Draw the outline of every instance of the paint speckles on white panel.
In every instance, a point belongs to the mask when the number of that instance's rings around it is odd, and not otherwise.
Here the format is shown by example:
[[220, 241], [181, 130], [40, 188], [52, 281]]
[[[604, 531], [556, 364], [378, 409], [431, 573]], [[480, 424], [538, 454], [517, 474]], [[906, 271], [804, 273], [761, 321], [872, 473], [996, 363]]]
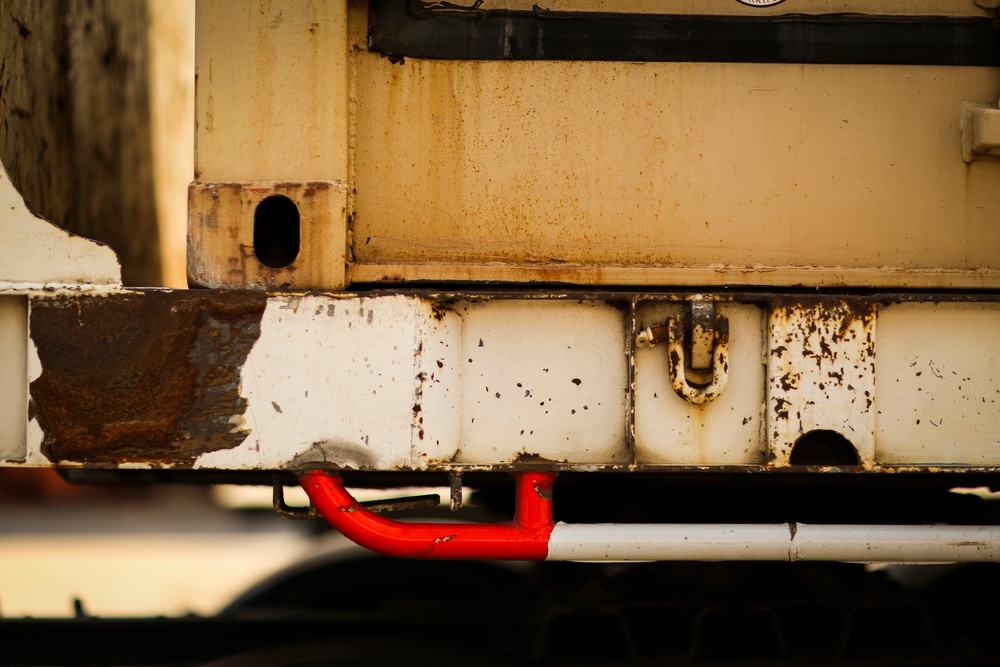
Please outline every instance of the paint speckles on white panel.
[[880, 464], [929, 465], [1000, 465], [1000, 359], [991, 333], [1000, 328], [1000, 306], [994, 303], [905, 304], [879, 309], [879, 374], [876, 378], [877, 460]]
[[539, 459], [580, 463], [615, 463], [629, 460], [626, 436], [627, 373], [624, 314], [612, 306], [595, 302], [499, 302], [459, 304], [455, 309], [462, 315], [462, 443], [457, 462], [507, 462]]
[[325, 462], [346, 468], [390, 469], [410, 466], [418, 382], [416, 368], [421, 345], [420, 322], [430, 317], [429, 308], [417, 299], [394, 297], [338, 299], [320, 296], [270, 298], [261, 322], [261, 335], [247, 359], [241, 375], [241, 392], [248, 400], [244, 427], [251, 435], [236, 449], [207, 454], [199, 458], [196, 467], [239, 468], [299, 467]]
[[[42, 446], [45, 436], [36, 417], [32, 417], [27, 421], [26, 436], [26, 456], [24, 463], [29, 466], [48, 466], [52, 463], [42, 453]], [[26, 365], [28, 386], [42, 375], [41, 363], [36, 346], [29, 336], [27, 347]]]
[[876, 326], [875, 307], [869, 304], [855, 304], [835, 298], [820, 298], [773, 308], [770, 317], [770, 335], [768, 351], [768, 377], [766, 413], [769, 445], [775, 467], [789, 465], [793, 448], [800, 437], [812, 431], [830, 430], [846, 438], [854, 447], [862, 464], [868, 466], [874, 463], [875, 330]]
[[417, 383], [413, 414], [411, 459], [414, 467], [421, 467], [430, 462], [450, 462], [459, 448], [460, 432], [461, 365], [460, 360], [462, 319], [455, 311], [434, 307], [424, 303], [417, 318], [417, 336], [414, 360], [414, 375]]

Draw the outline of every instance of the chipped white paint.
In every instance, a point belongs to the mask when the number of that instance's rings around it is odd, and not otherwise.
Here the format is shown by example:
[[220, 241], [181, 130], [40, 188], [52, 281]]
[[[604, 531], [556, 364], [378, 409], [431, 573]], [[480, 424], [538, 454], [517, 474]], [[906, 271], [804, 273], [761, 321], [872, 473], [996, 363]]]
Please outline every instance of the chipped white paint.
[[77, 289], [112, 288], [121, 286], [120, 269], [116, 256], [110, 248], [96, 242], [73, 235], [34, 215], [27, 207], [0, 164], [0, 237], [3, 241], [0, 245], [0, 291], [23, 291], [47, 288], [66, 288]]
[[[248, 401], [243, 425], [233, 425], [249, 434], [238, 448], [205, 454], [198, 459], [196, 467], [221, 468], [280, 468], [326, 462], [353, 469], [383, 469], [421, 467], [412, 457], [420, 437], [417, 420], [424, 415], [419, 406], [420, 374], [425, 372], [424, 352], [442, 358], [441, 345], [430, 346], [425, 339], [434, 329], [432, 311], [424, 301], [403, 297], [337, 299], [319, 296], [269, 298], [261, 324], [261, 335], [245, 362], [241, 377], [241, 393]], [[447, 422], [448, 409], [434, 394], [435, 411]], [[444, 372], [435, 374], [435, 381], [449, 382]], [[448, 368], [456, 366], [449, 358]]]
[[454, 461], [466, 463], [492, 462], [497, 463], [538, 459], [579, 463], [624, 463], [630, 460], [626, 442], [627, 369], [625, 313], [603, 302], [498, 301], [460, 304], [455, 307], [463, 319], [461, 356], [462, 392], [461, 448]]
[[[714, 402], [695, 406], [676, 395], [669, 384], [667, 345], [634, 351], [634, 385], [629, 386], [629, 338], [640, 328], [658, 325], [679, 314], [683, 303], [639, 298], [632, 327], [626, 299], [614, 301], [491, 299], [448, 301], [402, 296], [275, 295], [267, 301], [259, 337], [240, 372], [240, 393], [247, 401], [243, 418], [235, 417], [230, 427], [247, 435], [238, 447], [201, 455], [195, 467], [225, 469], [299, 468], [323, 461], [347, 468], [421, 469], [551, 461], [576, 470], [600, 465], [653, 466], [790, 465], [791, 450], [802, 435], [818, 429], [839, 432], [857, 448], [864, 467], [1000, 465], [1000, 356], [987, 332], [1000, 328], [1000, 303], [896, 304], [879, 308], [877, 329], [874, 309], [827, 297], [768, 306], [720, 301], [716, 310], [730, 322], [730, 383]], [[22, 361], [8, 354], [0, 371], [9, 395], [4, 401], [2, 465], [51, 466], [42, 453], [43, 432], [36, 420], [25, 420], [27, 386], [43, 372], [34, 345], [26, 344]], [[12, 295], [0, 299], [0, 333], [15, 352], [30, 320], [24, 305], [45, 297]]]
[[878, 317], [878, 374], [875, 381], [875, 407], [877, 414], [876, 460], [883, 464], [999, 465], [1000, 460], [1000, 362], [993, 333], [1000, 330], [1000, 307], [996, 304], [915, 304], [881, 307]]
[[872, 409], [875, 387], [875, 319], [873, 310], [863, 313], [855, 312], [846, 302], [832, 298], [774, 308], [770, 316], [766, 413], [768, 443], [774, 466], [787, 465], [794, 446], [801, 436], [815, 430], [834, 431], [847, 439], [854, 446], [863, 465], [870, 466], [874, 463], [874, 413]]
[[584, 463], [626, 462], [626, 369], [624, 313], [597, 302], [492, 302], [455, 304], [449, 308], [434, 308], [429, 301], [408, 297], [344, 298], [308, 296], [270, 298], [261, 325], [261, 335], [248, 357], [241, 374], [241, 394], [249, 400], [244, 423], [233, 425], [249, 434], [238, 448], [205, 454], [198, 459], [196, 468], [266, 468], [301, 467], [321, 461], [356, 469], [424, 468], [433, 463], [506, 463], [525, 457]]
[[[637, 350], [635, 367], [635, 451], [637, 462], [651, 464], [756, 464], [763, 462], [761, 439], [765, 376], [761, 353], [763, 348], [763, 317], [761, 309], [753, 305], [719, 304], [716, 312], [728, 317], [730, 325], [729, 384], [713, 402], [695, 406], [679, 397], [672, 389], [668, 373], [668, 345]], [[639, 304], [638, 328], [658, 325], [680, 314], [681, 305], [661, 302], [648, 302]]]

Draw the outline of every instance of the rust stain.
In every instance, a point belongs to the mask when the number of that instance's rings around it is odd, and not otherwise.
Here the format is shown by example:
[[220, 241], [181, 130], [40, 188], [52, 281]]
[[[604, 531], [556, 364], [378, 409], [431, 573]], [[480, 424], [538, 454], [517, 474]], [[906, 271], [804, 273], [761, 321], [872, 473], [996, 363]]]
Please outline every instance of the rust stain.
[[132, 462], [188, 468], [203, 453], [237, 447], [247, 435], [240, 428], [247, 401], [239, 394], [240, 370], [260, 333], [260, 322], [266, 302], [264, 293], [173, 292], [124, 293], [97, 299], [66, 296], [34, 300], [31, 313], [31, 334], [43, 371], [30, 387], [31, 404], [44, 436], [41, 452], [52, 461], [101, 466]]

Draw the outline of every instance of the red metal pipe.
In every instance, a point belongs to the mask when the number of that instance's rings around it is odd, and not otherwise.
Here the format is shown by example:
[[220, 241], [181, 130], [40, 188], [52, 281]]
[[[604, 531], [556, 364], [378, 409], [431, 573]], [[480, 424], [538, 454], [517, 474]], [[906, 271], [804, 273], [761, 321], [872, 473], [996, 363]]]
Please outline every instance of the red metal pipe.
[[347, 537], [360, 545], [385, 555], [410, 558], [544, 560], [548, 553], [548, 543], [552, 528], [552, 487], [555, 473], [529, 472], [516, 474], [516, 508], [513, 522], [500, 524], [409, 523], [386, 519], [367, 510], [346, 490], [341, 476], [323, 471], [312, 471], [302, 475], [299, 480], [314, 506], [325, 519]]

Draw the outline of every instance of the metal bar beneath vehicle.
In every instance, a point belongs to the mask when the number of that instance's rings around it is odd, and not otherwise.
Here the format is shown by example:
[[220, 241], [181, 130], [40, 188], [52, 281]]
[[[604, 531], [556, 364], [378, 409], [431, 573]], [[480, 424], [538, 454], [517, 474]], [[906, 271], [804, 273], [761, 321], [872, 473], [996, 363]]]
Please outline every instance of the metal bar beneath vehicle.
[[552, 522], [552, 473], [526, 472], [517, 475], [515, 520], [506, 524], [409, 523], [385, 519], [368, 511], [346, 490], [340, 475], [314, 470], [299, 478], [315, 509], [340, 532], [358, 544], [384, 555], [425, 559], [491, 559], [624, 562], [629, 561], [832, 561], [878, 563], [1000, 562], [1000, 528], [992, 526], [917, 525], [819, 525], [792, 523], [776, 524], [568, 524]]

